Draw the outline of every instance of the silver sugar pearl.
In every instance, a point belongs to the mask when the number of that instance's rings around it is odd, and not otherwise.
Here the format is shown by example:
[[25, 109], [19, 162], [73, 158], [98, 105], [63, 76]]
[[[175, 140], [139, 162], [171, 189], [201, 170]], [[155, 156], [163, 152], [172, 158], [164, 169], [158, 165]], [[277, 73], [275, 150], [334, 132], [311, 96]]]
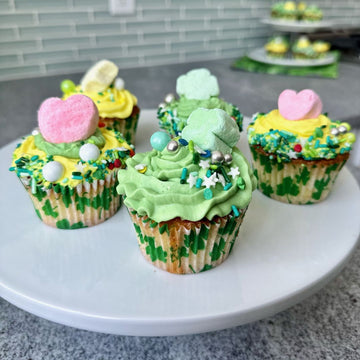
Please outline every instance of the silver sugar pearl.
[[211, 155], [211, 159], [212, 163], [220, 163], [224, 161], [224, 154], [223, 156], [222, 152], [218, 151], [213, 151]]
[[348, 130], [347, 129], [345, 126], [342, 125], [338, 127], [338, 130], [340, 134], [344, 134], [347, 133]]
[[166, 95], [164, 99], [165, 103], [170, 103], [174, 101], [175, 99], [175, 98], [174, 94], [170, 93]]
[[178, 142], [174, 140], [171, 140], [167, 145], [167, 149], [168, 151], [172, 151], [172, 152], [177, 150], [179, 146]]
[[162, 104], [161, 102], [158, 106], [158, 108], [162, 108], [162, 109], [166, 107], [166, 104], [162, 102]]
[[337, 136], [339, 135], [339, 131], [338, 128], [334, 127], [335, 128], [332, 128], [330, 132], [331, 132], [332, 135]]
[[230, 154], [226, 154], [225, 153], [224, 158], [225, 163], [231, 163], [232, 161], [232, 155]]

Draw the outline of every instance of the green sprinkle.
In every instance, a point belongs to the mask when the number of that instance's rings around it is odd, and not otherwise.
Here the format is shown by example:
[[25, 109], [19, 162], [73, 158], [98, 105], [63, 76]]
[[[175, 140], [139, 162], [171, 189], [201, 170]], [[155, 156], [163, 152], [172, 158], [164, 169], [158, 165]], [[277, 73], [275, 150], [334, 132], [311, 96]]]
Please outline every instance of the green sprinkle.
[[206, 177], [209, 178], [212, 174], [211, 170], [209, 168], [206, 173]]
[[192, 154], [194, 151], [194, 145], [193, 140], [190, 140], [188, 145], [189, 149], [189, 150]]
[[75, 176], [81, 176], [81, 172], [75, 171], [77, 172], [72, 172], [72, 175]]
[[84, 177], [87, 178], [90, 176], [91, 172], [91, 170], [89, 170], [85, 173]]
[[15, 167], [11, 167], [10, 166], [9, 171], [15, 171]]
[[237, 186], [238, 186], [240, 190], [244, 190], [246, 185], [245, 186], [245, 182], [243, 178], [241, 177], [240, 176], [237, 180]]
[[103, 96], [104, 94], [102, 92], [98, 92], [98, 95]]
[[238, 217], [240, 214], [238, 210], [235, 205], [232, 205], [231, 207], [233, 211], [235, 216]]
[[316, 140], [314, 147], [315, 149], [319, 148], [320, 142], [319, 140]]
[[72, 179], [77, 180], [81, 180], [84, 178], [81, 176], [74, 175], [73, 174]]
[[37, 155], [35, 155], [31, 157], [31, 161], [34, 161], [38, 159], [40, 157]]
[[231, 188], [232, 184], [231, 182], [230, 182], [226, 184], [223, 189], [226, 191]]
[[66, 183], [70, 180], [68, 178], [64, 178], [62, 181], [62, 183]]
[[323, 137], [323, 130], [322, 132], [321, 128], [317, 127], [316, 129], [315, 127], [315, 136], [319, 138]]
[[204, 191], [204, 197], [206, 200], [210, 200], [213, 196], [212, 190], [210, 188], [206, 188]]
[[224, 168], [221, 166], [220, 168], [221, 172], [224, 177], [226, 181], [226, 182], [231, 183], [231, 182]]
[[196, 188], [200, 188], [202, 183], [202, 179], [200, 178], [198, 178], [196, 182]]
[[212, 164], [211, 166], [210, 164], [210, 169], [216, 170], [217, 168], [218, 170], [218, 165]]

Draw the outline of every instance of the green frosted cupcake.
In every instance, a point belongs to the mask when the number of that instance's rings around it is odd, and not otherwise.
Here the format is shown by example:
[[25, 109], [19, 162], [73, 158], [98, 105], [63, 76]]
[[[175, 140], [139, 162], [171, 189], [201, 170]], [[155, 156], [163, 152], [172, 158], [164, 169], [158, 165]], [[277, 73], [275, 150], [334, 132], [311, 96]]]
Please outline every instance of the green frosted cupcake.
[[180, 98], [175, 98], [174, 94], [168, 94], [164, 100], [165, 102], [160, 104], [157, 113], [160, 128], [166, 131], [173, 137], [178, 136], [187, 123], [187, 119], [194, 110], [199, 108], [212, 109], [218, 108], [223, 110], [234, 120], [241, 132], [242, 126], [243, 116], [237, 107], [227, 102], [219, 97], [219, 88], [217, 80], [208, 70], [204, 69], [195, 69], [190, 71], [186, 74], [181, 76], [177, 79], [176, 91]]
[[210, 269], [222, 263], [230, 253], [238, 234], [240, 226], [256, 185], [256, 180], [247, 161], [239, 150], [235, 147], [240, 135], [238, 128], [233, 120], [221, 109], [196, 109], [189, 118], [187, 125], [182, 132], [182, 137], [175, 137], [172, 141], [168, 134], [161, 132], [155, 133], [151, 139], [153, 150], [146, 153], [139, 153], [127, 161], [127, 170], [120, 170], [118, 174], [119, 182], [117, 189], [118, 193], [124, 196], [124, 203], [128, 208], [135, 227], [140, 249], [146, 259], [155, 266], [172, 273], [196, 273]]

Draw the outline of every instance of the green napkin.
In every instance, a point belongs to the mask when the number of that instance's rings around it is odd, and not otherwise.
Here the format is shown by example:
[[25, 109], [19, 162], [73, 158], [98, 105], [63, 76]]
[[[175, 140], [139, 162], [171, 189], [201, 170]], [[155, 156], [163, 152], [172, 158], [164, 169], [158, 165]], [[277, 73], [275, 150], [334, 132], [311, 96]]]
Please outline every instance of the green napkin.
[[336, 57], [336, 61], [332, 64], [319, 66], [288, 66], [267, 64], [253, 60], [245, 56], [238, 59], [231, 65], [233, 69], [243, 70], [251, 72], [255, 72], [271, 74], [283, 74], [295, 76], [315, 76], [331, 78], [337, 78], [338, 74], [338, 66], [340, 55], [340, 51], [332, 51], [331, 53]]

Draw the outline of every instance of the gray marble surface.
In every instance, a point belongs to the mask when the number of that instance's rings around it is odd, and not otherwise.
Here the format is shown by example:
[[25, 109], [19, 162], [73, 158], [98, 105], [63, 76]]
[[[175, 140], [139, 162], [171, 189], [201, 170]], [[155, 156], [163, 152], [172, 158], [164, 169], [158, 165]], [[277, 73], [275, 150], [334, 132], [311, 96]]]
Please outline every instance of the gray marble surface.
[[[358, 248], [342, 273], [316, 294], [297, 305], [272, 317], [231, 329], [203, 334], [173, 337], [132, 337], [101, 334], [76, 329], [53, 323], [24, 312], [0, 298], [0, 359], [21, 359], [28, 360], [53, 359], [254, 359], [360, 359], [360, 249]], [[360, 65], [340, 64], [340, 75], [337, 80], [265, 75], [230, 70], [231, 60], [123, 70], [120, 75], [125, 79], [127, 88], [137, 95], [142, 108], [155, 108], [165, 94], [174, 91], [177, 76], [195, 67], [206, 66], [218, 77], [222, 95], [225, 99], [238, 105], [244, 114], [249, 115], [257, 111], [266, 111], [274, 108], [279, 93], [285, 88], [301, 89], [310, 87], [319, 93], [330, 116], [351, 122], [356, 127], [360, 127], [360, 103], [357, 98], [360, 91]], [[14, 81], [0, 82], [0, 128], [0, 147], [30, 131], [36, 124], [36, 110], [43, 99], [50, 96], [60, 96], [59, 83], [66, 77], [78, 82], [81, 74], [57, 76]], [[355, 176], [360, 181], [359, 156], [359, 145], [347, 165]]]

